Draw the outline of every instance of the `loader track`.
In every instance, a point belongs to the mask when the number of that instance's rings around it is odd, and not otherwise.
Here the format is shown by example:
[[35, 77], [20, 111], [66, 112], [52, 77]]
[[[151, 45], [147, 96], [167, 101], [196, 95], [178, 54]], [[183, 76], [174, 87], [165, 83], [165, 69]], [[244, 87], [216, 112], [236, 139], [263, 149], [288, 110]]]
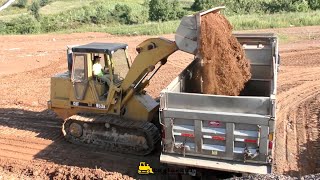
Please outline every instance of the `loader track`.
[[63, 129], [62, 130], [65, 137], [69, 142], [76, 144], [88, 146], [94, 148], [105, 149], [103, 150], [137, 155], [146, 155], [151, 153], [155, 148], [160, 139], [160, 135], [158, 130], [156, 126], [149, 122], [135, 121], [123, 119], [113, 115], [109, 115], [83, 114], [78, 114], [80, 115], [75, 115], [67, 119], [63, 125]]

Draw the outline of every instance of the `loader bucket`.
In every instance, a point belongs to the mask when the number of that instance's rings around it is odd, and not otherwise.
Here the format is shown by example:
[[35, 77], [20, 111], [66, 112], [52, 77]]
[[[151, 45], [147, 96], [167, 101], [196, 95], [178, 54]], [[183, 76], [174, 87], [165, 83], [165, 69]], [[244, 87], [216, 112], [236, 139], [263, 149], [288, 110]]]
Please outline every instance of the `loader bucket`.
[[185, 16], [183, 17], [179, 26], [176, 32], [175, 39], [177, 45], [179, 49], [185, 52], [193, 54], [196, 56], [198, 55], [200, 39], [201, 17], [202, 17], [209, 13], [219, 13], [221, 9], [222, 9], [226, 8], [223, 6], [219, 6], [221, 7], [217, 7], [201, 12], [200, 12], [194, 15]]

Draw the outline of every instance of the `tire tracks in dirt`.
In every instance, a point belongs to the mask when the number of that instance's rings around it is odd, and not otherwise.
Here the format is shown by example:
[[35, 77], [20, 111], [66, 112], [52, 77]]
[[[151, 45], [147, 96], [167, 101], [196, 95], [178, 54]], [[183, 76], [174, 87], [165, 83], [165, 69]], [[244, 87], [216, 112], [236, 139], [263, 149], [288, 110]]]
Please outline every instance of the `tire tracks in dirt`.
[[[281, 69], [278, 81], [277, 111], [276, 134], [276, 139], [274, 159], [275, 164], [274, 168], [277, 173], [282, 173], [294, 176], [301, 176], [310, 173], [315, 173], [311, 165], [315, 158], [304, 157], [303, 154], [309, 154], [310, 157], [316, 157], [320, 156], [319, 151], [308, 147], [311, 140], [310, 135], [310, 131], [317, 132], [313, 137], [315, 139], [319, 139], [318, 133], [319, 119], [316, 115], [319, 111], [310, 111], [310, 109], [319, 109], [319, 106], [312, 103], [316, 97], [320, 96], [320, 78], [319, 74], [320, 70], [320, 63], [318, 60], [320, 52], [320, 48], [311, 48], [313, 49], [284, 51], [282, 55], [284, 68]], [[308, 127], [311, 115], [316, 117], [312, 125]], [[291, 61], [295, 58], [295, 62]]]

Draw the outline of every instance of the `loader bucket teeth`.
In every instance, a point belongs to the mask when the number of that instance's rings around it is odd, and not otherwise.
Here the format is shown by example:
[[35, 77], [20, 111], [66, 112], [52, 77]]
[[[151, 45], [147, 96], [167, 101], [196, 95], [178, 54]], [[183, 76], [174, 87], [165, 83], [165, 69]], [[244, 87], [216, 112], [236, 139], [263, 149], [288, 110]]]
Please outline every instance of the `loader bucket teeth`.
[[200, 32], [201, 24], [201, 17], [202, 17], [209, 13], [219, 13], [221, 9], [223, 9], [226, 7], [223, 6], [210, 9], [206, 11], [200, 12], [194, 15], [186, 16], [183, 17], [179, 26], [176, 32], [175, 39], [177, 45], [179, 49], [185, 52], [193, 54], [197, 56], [198, 55], [199, 47]]

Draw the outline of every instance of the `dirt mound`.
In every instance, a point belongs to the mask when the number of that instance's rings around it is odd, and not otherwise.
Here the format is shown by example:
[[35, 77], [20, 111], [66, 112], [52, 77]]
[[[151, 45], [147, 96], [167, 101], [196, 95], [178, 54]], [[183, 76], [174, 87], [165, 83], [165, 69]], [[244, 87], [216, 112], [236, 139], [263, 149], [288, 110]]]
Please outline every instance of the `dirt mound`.
[[214, 14], [212, 13], [202, 17], [201, 32], [200, 52], [202, 56], [202, 62], [203, 64], [200, 72], [202, 79], [202, 93], [208, 94], [227, 95], [231, 95], [235, 96], [240, 94], [240, 91], [244, 88], [245, 84], [251, 77], [250, 68], [250, 64], [246, 58], [245, 53], [240, 44], [232, 34], [232, 26], [224, 16], [220, 14]]
[[28, 165], [21, 165], [20, 163], [16, 163], [11, 161], [4, 161], [0, 159], [0, 178], [6, 179], [10, 178], [11, 179], [45, 179], [43, 180], [50, 179], [73, 179], [77, 180], [84, 179], [82, 180], [91, 179], [130, 179], [134, 179], [130, 177], [116, 172], [112, 172], [104, 171], [100, 169], [95, 168], [97, 169], [82, 168], [71, 166], [60, 166], [53, 164], [45, 162], [41, 163], [37, 162], [33, 162]]

